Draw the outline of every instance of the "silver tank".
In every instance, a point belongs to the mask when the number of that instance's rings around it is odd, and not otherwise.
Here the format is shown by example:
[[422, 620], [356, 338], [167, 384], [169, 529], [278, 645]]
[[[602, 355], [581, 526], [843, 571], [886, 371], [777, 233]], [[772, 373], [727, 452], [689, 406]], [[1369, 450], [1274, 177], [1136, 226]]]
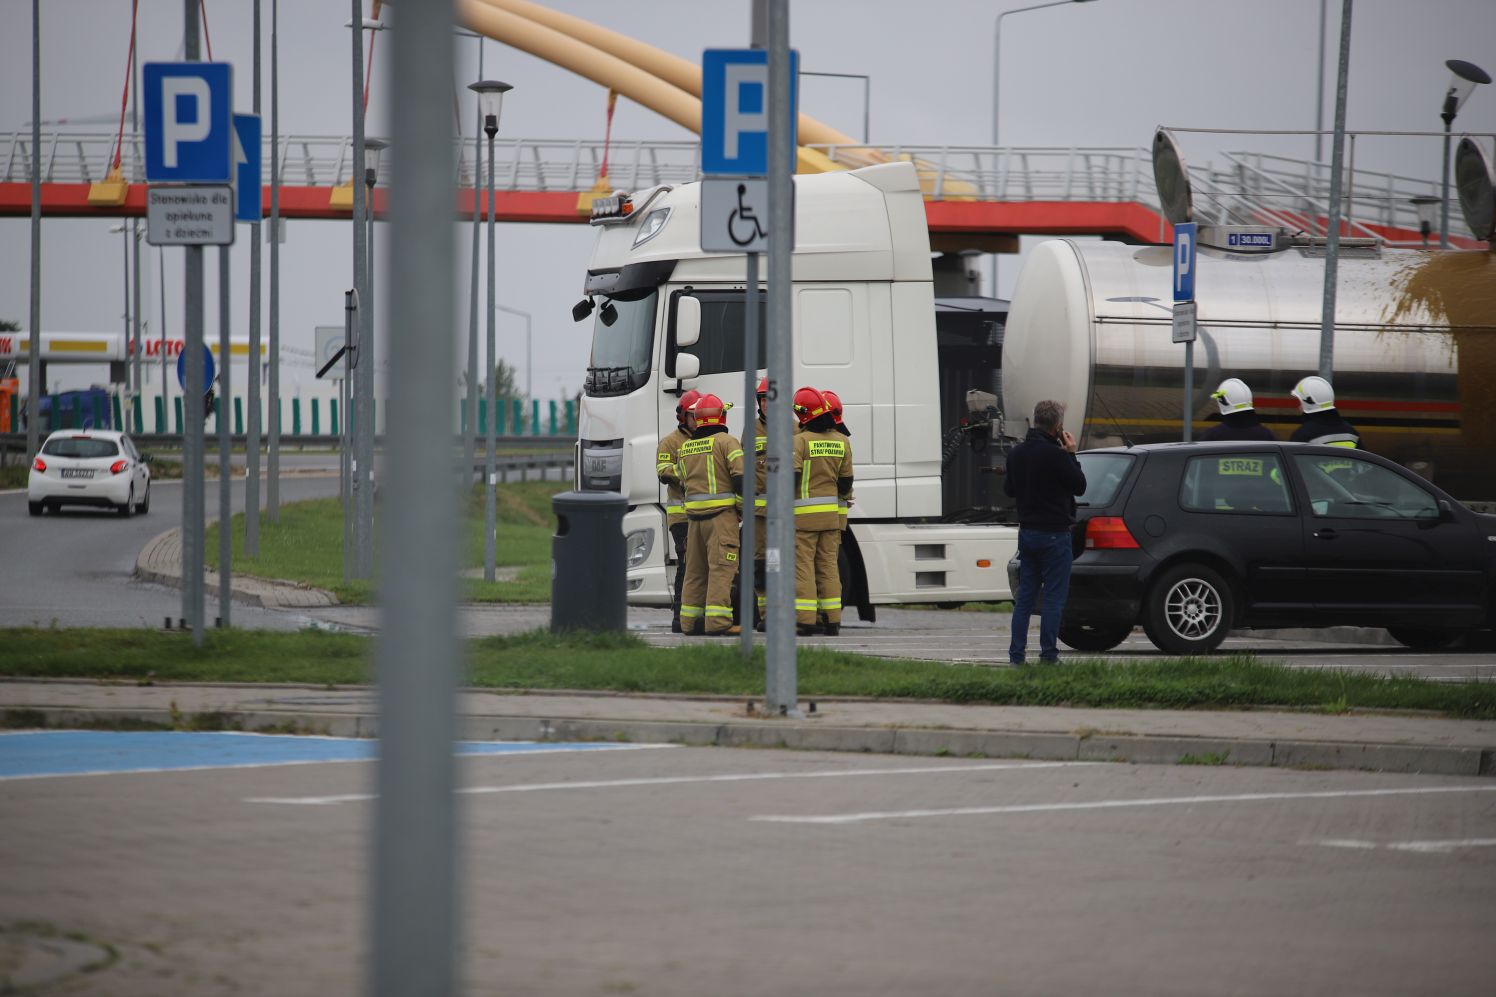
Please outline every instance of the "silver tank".
[[[1496, 500], [1496, 254], [1352, 249], [1340, 257], [1333, 383], [1339, 412], [1361, 432], [1364, 447], [1410, 466], [1462, 499]], [[1021, 435], [1038, 400], [1052, 398], [1067, 403], [1066, 424], [1085, 448], [1182, 439], [1184, 345], [1172, 343], [1172, 248], [1055, 239], [1033, 249], [1016, 285], [1003, 344], [1003, 398], [1009, 435]], [[1301, 421], [1291, 387], [1318, 368], [1324, 261], [1314, 250], [1294, 248], [1267, 255], [1239, 255], [1202, 247], [1197, 262], [1198, 340], [1195, 345], [1192, 417], [1196, 435], [1215, 423], [1217, 405], [1208, 397], [1223, 378], [1240, 377], [1252, 388], [1259, 416], [1284, 440]]]

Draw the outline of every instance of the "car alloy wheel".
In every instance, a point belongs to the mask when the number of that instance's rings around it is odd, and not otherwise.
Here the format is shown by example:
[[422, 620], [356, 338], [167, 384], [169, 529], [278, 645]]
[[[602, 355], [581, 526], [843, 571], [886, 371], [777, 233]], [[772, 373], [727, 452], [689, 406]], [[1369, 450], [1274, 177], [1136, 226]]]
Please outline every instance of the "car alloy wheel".
[[1163, 651], [1179, 654], [1207, 653], [1218, 647], [1227, 634], [1233, 615], [1232, 590], [1217, 572], [1202, 565], [1185, 564], [1174, 567], [1163, 573], [1151, 590], [1144, 612], [1144, 627], [1150, 640]]

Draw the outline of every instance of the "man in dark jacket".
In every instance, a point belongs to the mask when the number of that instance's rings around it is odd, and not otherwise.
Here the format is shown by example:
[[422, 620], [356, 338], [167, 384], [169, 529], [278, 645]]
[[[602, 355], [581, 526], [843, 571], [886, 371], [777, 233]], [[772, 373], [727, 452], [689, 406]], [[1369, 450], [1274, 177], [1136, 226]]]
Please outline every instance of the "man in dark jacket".
[[1029, 622], [1036, 600], [1042, 596], [1040, 615], [1040, 661], [1058, 662], [1058, 627], [1068, 593], [1072, 561], [1071, 528], [1075, 521], [1075, 496], [1084, 493], [1087, 481], [1075, 455], [1077, 441], [1063, 428], [1064, 403], [1046, 399], [1035, 406], [1032, 430], [1008, 455], [1004, 485], [1005, 493], [1015, 499], [1019, 525], [1019, 581], [1013, 607], [1009, 659], [1011, 664], [1024, 664]]

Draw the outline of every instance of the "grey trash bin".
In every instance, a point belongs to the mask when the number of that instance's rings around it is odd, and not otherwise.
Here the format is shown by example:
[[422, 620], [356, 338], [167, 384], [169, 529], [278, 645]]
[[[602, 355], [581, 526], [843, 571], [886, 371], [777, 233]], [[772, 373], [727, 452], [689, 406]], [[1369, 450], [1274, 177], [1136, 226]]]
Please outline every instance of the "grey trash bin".
[[569, 630], [618, 631], [626, 630], [626, 550], [621, 521], [628, 508], [627, 499], [619, 492], [573, 491], [554, 495], [552, 505], [558, 522], [553, 539], [551, 626], [553, 632]]

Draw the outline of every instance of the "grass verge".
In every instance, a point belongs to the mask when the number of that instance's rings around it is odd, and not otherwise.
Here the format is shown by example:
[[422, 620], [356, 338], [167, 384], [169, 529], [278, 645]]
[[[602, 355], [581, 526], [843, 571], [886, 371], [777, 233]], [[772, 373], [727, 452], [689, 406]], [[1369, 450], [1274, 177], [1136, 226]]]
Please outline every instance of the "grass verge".
[[[247, 559], [243, 551], [243, 513], [234, 515], [231, 537], [234, 571], [259, 577], [293, 580], [334, 592], [344, 604], [366, 604], [374, 599], [375, 584], [361, 579], [343, 583], [342, 510], [339, 499], [329, 498], [282, 505], [280, 523], [261, 522], [259, 556]], [[499, 485], [496, 500], [496, 566], [519, 569], [514, 580], [489, 583], [469, 578], [462, 579], [464, 599], [477, 602], [547, 602], [550, 597], [550, 561], [553, 526], [550, 497], [570, 486], [559, 482], [526, 482]], [[461, 536], [461, 566], [469, 570], [483, 565], [483, 495], [476, 490], [467, 498]], [[218, 557], [218, 526], [209, 526], [205, 546], [209, 566], [216, 569]]]
[[[1419, 710], [1466, 718], [1496, 718], [1496, 683], [1438, 683], [1414, 678], [1290, 669], [1242, 655], [1121, 664], [1071, 659], [1061, 666], [1009, 669], [873, 658], [821, 648], [802, 648], [797, 656], [800, 697], [907, 698], [969, 704], [1040, 705], [1128, 708], [1215, 709], [1270, 707], [1331, 712], [1361, 709]], [[292, 682], [337, 685], [370, 682], [369, 638], [329, 632], [212, 631], [199, 651], [183, 635], [145, 630], [0, 629], [0, 675], [15, 677], [61, 677], [143, 682], [163, 681]], [[537, 632], [468, 641], [466, 683], [475, 687], [522, 690], [565, 689], [761, 697], [765, 688], [762, 649], [749, 661], [740, 657], [735, 642], [674, 648], [652, 647], [630, 634], [556, 636]]]

